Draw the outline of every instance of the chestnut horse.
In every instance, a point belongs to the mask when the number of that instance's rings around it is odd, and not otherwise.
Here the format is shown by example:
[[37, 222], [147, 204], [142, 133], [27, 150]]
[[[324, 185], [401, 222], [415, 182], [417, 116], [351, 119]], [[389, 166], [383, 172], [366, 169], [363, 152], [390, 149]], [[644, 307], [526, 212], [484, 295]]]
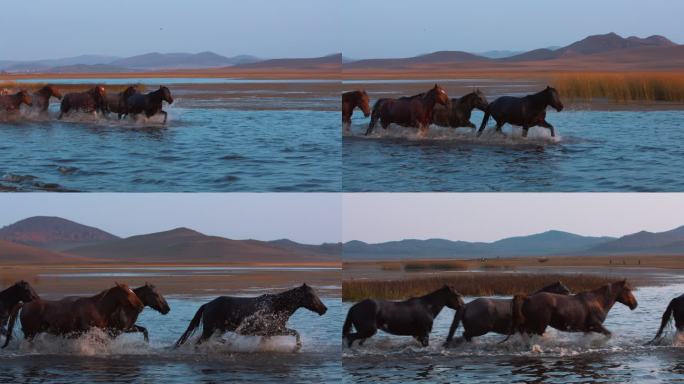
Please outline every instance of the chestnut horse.
[[363, 113], [365, 117], [370, 117], [371, 111], [369, 104], [369, 97], [365, 90], [360, 89], [355, 91], [346, 92], [342, 94], [342, 121], [343, 125], [347, 125], [351, 124], [351, 118], [355, 108], [359, 108]]
[[[38, 299], [23, 305], [20, 315], [21, 326], [26, 339], [31, 340], [39, 333], [44, 332], [55, 335], [61, 335], [76, 336], [86, 332], [94, 327], [105, 330], [115, 337], [116, 331], [111, 328], [112, 320], [115, 316], [120, 316], [120, 310], [126, 311], [131, 310], [139, 312], [143, 310], [144, 305], [135, 293], [125, 284], [116, 283], [114, 287], [103, 291], [95, 296], [80, 298], [66, 298], [56, 301]], [[13, 327], [17, 317], [16, 311], [10, 319], [7, 336], [3, 349], [9, 344]]]
[[207, 340], [217, 331], [224, 333], [229, 331], [244, 335], [270, 336], [283, 335], [296, 336], [297, 348], [301, 348], [301, 338], [297, 331], [286, 327], [288, 320], [301, 306], [322, 316], [328, 309], [320, 300], [313, 289], [304, 283], [302, 286], [277, 294], [267, 294], [256, 297], [241, 297], [221, 296], [201, 306], [196, 313], [186, 330], [176, 343], [176, 348], [185, 343], [199, 325], [201, 320], [203, 327], [203, 332], [196, 344], [199, 344]]
[[622, 280], [601, 287], [592, 291], [583, 292], [573, 295], [562, 295], [544, 292], [528, 295], [515, 295], [512, 301], [512, 316], [513, 330], [521, 333], [542, 335], [549, 326], [561, 331], [570, 332], [595, 332], [610, 337], [612, 333], [602, 325], [615, 302], [621, 303], [633, 310], [638, 306], [637, 301], [626, 281]]
[[667, 307], [662, 316], [661, 324], [655, 336], [648, 344], [654, 343], [660, 339], [663, 331], [665, 327], [670, 321], [671, 317], [674, 317], [675, 327], [678, 332], [684, 332], [684, 294], [671, 300]]
[[478, 89], [473, 92], [467, 94], [460, 98], [452, 98], [446, 106], [436, 105], [433, 111], [433, 123], [439, 126], [456, 128], [461, 127], [478, 128], [470, 121], [472, 110], [476, 108], [484, 112], [488, 105], [487, 99], [481, 91]]
[[490, 103], [486, 111], [477, 135], [480, 136], [485, 128], [489, 118], [491, 116], [495, 119], [497, 132], [501, 132], [502, 126], [507, 123], [523, 127], [523, 137], [527, 137], [529, 127], [538, 126], [544, 127], [549, 129], [552, 137], [555, 136], [554, 127], [545, 120], [547, 105], [555, 108], [558, 112], [562, 111], [563, 106], [556, 89], [548, 86], [544, 90], [535, 94], [519, 98], [515, 97], [505, 96], [497, 98], [494, 102]]
[[[429, 345], [429, 337], [434, 320], [445, 306], [457, 310], [463, 306], [463, 299], [461, 295], [445, 284], [442, 288], [423, 296], [398, 302], [381, 300], [367, 299], [355, 304], [349, 309], [343, 328], [343, 338], [350, 348], [355, 340], [360, 340], [359, 345], [363, 344], [365, 340], [371, 337], [380, 329], [391, 334], [405, 336], [412, 336], [425, 347]], [[356, 329], [356, 333], [351, 333], [352, 326]]]
[[146, 94], [136, 93], [126, 99], [126, 109], [124, 114], [126, 115], [130, 114], [134, 116], [138, 114], [144, 113], [147, 118], [157, 114], [163, 114], [164, 118], [163, 123], [166, 123], [167, 119], [167, 112], [162, 110], [162, 100], [172, 105], [173, 99], [169, 89], [163, 85], [157, 90]]
[[365, 134], [367, 135], [371, 133], [377, 121], [380, 120], [382, 126], [385, 130], [392, 123], [408, 127], [414, 127], [418, 128], [423, 132], [427, 130], [432, 121], [433, 110], [436, 104], [446, 105], [449, 101], [448, 95], [439, 85], [435, 84], [429, 91], [409, 97], [402, 97], [397, 99], [387, 98], [379, 99], [374, 106], [371, 115], [371, 120]]
[[38, 90], [32, 94], [33, 100], [33, 109], [39, 112], [43, 113], [47, 111], [49, 106], [49, 101], [51, 97], [55, 97], [59, 100], [63, 99], [61, 93], [53, 86], [48, 84], [42, 87]]
[[126, 102], [129, 97], [139, 92], [138, 91], [136, 86], [130, 86], [121, 92], [114, 94], [107, 94], [105, 98], [107, 105], [108, 112], [118, 113], [117, 114], [118, 119], [121, 119], [126, 112]]
[[72, 110], [89, 113], [96, 113], [99, 109], [103, 114], [107, 112], [106, 93], [104, 86], [96, 86], [85, 92], [65, 94], [61, 102], [59, 119]]
[[33, 300], [39, 299], [39, 297], [30, 285], [29, 283], [22, 280], [16, 283], [4, 290], [0, 292], [0, 335], [3, 335], [7, 333], [6, 328], [7, 321], [13, 313], [19, 309], [19, 304], [29, 302]]
[[25, 90], [21, 90], [15, 94], [11, 95], [6, 95], [0, 96], [0, 111], [2, 111], [10, 113], [14, 113], [18, 112], [22, 103], [31, 106], [32, 104], [32, 99], [30, 95]]

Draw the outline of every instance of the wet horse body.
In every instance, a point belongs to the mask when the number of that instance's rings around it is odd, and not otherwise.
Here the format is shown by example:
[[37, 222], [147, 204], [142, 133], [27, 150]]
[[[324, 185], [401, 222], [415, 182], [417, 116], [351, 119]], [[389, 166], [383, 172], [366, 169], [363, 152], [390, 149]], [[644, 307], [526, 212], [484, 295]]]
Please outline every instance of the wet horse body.
[[95, 87], [85, 92], [71, 93], [65, 95], [62, 99], [60, 106], [60, 114], [58, 118], [59, 120], [66, 114], [72, 111], [76, 111], [88, 113], [95, 113], [99, 111], [104, 114], [107, 112], [106, 93], [104, 86], [95, 86]]
[[278, 294], [267, 294], [256, 297], [241, 297], [221, 296], [203, 305], [199, 308], [185, 332], [176, 343], [176, 347], [183, 345], [201, 323], [203, 327], [202, 334], [197, 342], [198, 344], [207, 340], [218, 331], [222, 334], [228, 331], [243, 335], [268, 336], [286, 335], [295, 336], [297, 340], [297, 348], [301, 347], [301, 339], [299, 334], [296, 330], [287, 328], [287, 320], [300, 308], [305, 308], [320, 315], [326, 314], [327, 308], [316, 295], [313, 289], [305, 284], [301, 286]]
[[119, 120], [126, 114], [127, 106], [127, 99], [138, 92], [136, 86], [131, 86], [122, 92], [114, 94], [107, 94], [105, 98], [107, 105], [108, 112], [116, 113]]
[[[31, 340], [38, 334], [43, 332], [55, 335], [79, 335], [95, 327], [108, 331], [111, 329], [112, 318], [119, 315], [119, 311], [123, 308], [131, 307], [134, 311], [142, 311], [143, 304], [133, 291], [125, 285], [118, 283], [115, 287], [105, 290], [94, 296], [78, 298], [65, 298], [61, 300], [53, 301], [38, 299], [23, 305], [19, 317], [25, 338]], [[17, 317], [16, 313], [11, 319], [7, 334], [10, 335]], [[3, 348], [9, 344], [10, 340], [9, 335]]]
[[659, 340], [661, 337], [664, 329], [670, 321], [671, 318], [674, 318], [675, 323], [675, 327], [678, 332], [684, 332], [684, 293], [678, 297], [671, 300], [667, 307], [662, 316], [661, 324], [658, 330], [656, 335], [650, 343], [653, 343]]
[[351, 118], [355, 108], [359, 108], [363, 113], [365, 117], [370, 117], [371, 112], [368, 95], [365, 90], [358, 90], [354, 91], [346, 92], [342, 94], [342, 121], [343, 125], [347, 125], [351, 124]]
[[58, 100], [62, 100], [63, 96], [61, 94], [54, 86], [50, 85], [45, 85], [38, 90], [32, 94], [33, 102], [33, 110], [42, 113], [46, 113], [48, 109], [49, 105], [50, 98], [53, 97], [57, 98]]
[[162, 102], [165, 101], [170, 104], [174, 103], [169, 89], [163, 85], [157, 90], [146, 94], [136, 93], [126, 99], [126, 109], [124, 115], [137, 115], [143, 113], [148, 118], [157, 114], [162, 114], [164, 118], [163, 122], [166, 123], [167, 119], [167, 112], [163, 111], [162, 106]]
[[372, 132], [378, 120], [380, 120], [381, 125], [385, 130], [392, 123], [408, 127], [415, 127], [422, 131], [426, 131], [432, 122], [433, 111], [436, 104], [446, 105], [449, 101], [447, 93], [439, 86], [436, 84], [429, 91], [413, 96], [394, 99], [390, 98], [383, 98], [376, 101], [372, 110], [370, 123], [365, 134], [367, 135]]
[[625, 280], [605, 285], [592, 291], [583, 292], [573, 295], [562, 295], [544, 292], [528, 295], [515, 295], [512, 302], [512, 315], [513, 329], [519, 333], [542, 335], [549, 326], [561, 331], [572, 332], [595, 332], [610, 336], [611, 332], [602, 325], [615, 302], [619, 302], [634, 310], [638, 304]]
[[32, 97], [25, 90], [21, 90], [15, 94], [0, 95], [0, 112], [11, 113], [18, 113], [22, 104], [26, 104], [28, 106], [32, 106]]
[[27, 303], [33, 300], [39, 299], [39, 297], [30, 285], [30, 284], [22, 280], [0, 292], [0, 335], [8, 334], [6, 326], [8, 320], [13, 313], [18, 310], [21, 304], [19, 303]]
[[550, 129], [551, 136], [555, 136], [555, 131], [553, 126], [545, 120], [546, 114], [546, 109], [549, 105], [554, 108], [559, 112], [564, 108], [556, 89], [547, 86], [543, 91], [523, 97], [502, 96], [493, 101], [487, 108], [477, 135], [481, 135], [490, 117], [493, 117], [496, 122], [496, 131], [500, 132], [503, 125], [507, 123], [523, 127], [523, 137], [527, 137], [528, 129], [534, 126], [540, 126]]
[[479, 89], [460, 98], [452, 98], [446, 106], [438, 105], [434, 107], [432, 120], [433, 124], [440, 126], [456, 128], [461, 127], [478, 128], [470, 121], [472, 110], [476, 108], [484, 112], [488, 106], [487, 99]]
[[[412, 336], [424, 346], [429, 345], [429, 335], [432, 329], [433, 321], [445, 306], [457, 310], [463, 305], [463, 297], [447, 285], [433, 292], [423, 296], [402, 301], [391, 301], [368, 299], [356, 303], [349, 310], [343, 328], [343, 337], [350, 348], [355, 340], [360, 340], [359, 345], [362, 345], [365, 340], [373, 336], [379, 329], [391, 334], [403, 336]], [[351, 333], [352, 326], [356, 329], [356, 333]]]
[[[512, 316], [511, 299], [502, 299], [478, 298], [469, 302], [455, 312], [445, 344], [448, 345], [452, 340], [460, 322], [463, 324], [464, 331], [462, 336], [464, 340], [470, 342], [472, 338], [484, 335], [490, 332], [506, 335], [511, 334], [513, 330], [512, 325]], [[548, 292], [565, 295], [570, 294], [570, 290], [560, 282], [556, 282], [542, 288], [534, 293]]]

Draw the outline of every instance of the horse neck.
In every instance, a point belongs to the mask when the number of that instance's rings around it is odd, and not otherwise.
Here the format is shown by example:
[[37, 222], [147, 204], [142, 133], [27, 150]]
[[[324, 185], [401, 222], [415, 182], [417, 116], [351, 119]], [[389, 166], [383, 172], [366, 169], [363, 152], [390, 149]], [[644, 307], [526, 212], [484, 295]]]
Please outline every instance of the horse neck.
[[434, 317], [438, 315], [446, 304], [446, 300], [444, 296], [440, 290], [428, 294], [423, 296], [419, 298], [424, 304], [429, 304], [430, 308], [429, 308]]
[[145, 289], [144, 285], [143, 287], [134, 288], [133, 291], [139, 299], [143, 304], [145, 306], [149, 306], [145, 299], [144, 298], [145, 296], [141, 294], [138, 293], [140, 293]]
[[149, 93], [149, 95], [154, 102], [161, 102], [163, 98], [163, 93], [162, 89], [159, 89], [155, 91]]
[[532, 95], [528, 95], [527, 98], [532, 101], [533, 105], [538, 107], [542, 109], [546, 109], [546, 108], [549, 104], [549, 97], [548, 92], [549, 91], [546, 90], [542, 91]]
[[117, 308], [116, 302], [112, 300], [110, 295], [111, 293], [111, 288], [110, 290], [104, 291], [96, 295], [91, 298], [95, 301], [96, 306], [101, 313], [107, 315], [113, 313]]
[[606, 287], [602, 287], [597, 290], [592, 292], [592, 293], [600, 298], [602, 302], [604, 308], [607, 313], [610, 310], [617, 300], [617, 293], [615, 289], [614, 290], [611, 285], [607, 292], [605, 292], [607, 288]]
[[428, 110], [432, 110], [436, 104], [436, 100], [437, 96], [436, 92], [428, 92], [422, 97], [420, 99], [422, 103]]
[[470, 94], [464, 95], [464, 96], [458, 99], [457, 108], [465, 112], [469, 112], [473, 110], [475, 108], [475, 104], [474, 99], [475, 101], [476, 95], [472, 93]]
[[16, 293], [17, 287], [13, 285], [6, 289], [0, 292], [0, 302], [2, 302], [10, 306], [14, 305], [20, 301], [17, 297]]
[[272, 295], [272, 302], [274, 310], [278, 312], [286, 312], [290, 314], [294, 313], [298, 308], [302, 307], [301, 303], [296, 301], [297, 296], [293, 290], [289, 290], [278, 294]]

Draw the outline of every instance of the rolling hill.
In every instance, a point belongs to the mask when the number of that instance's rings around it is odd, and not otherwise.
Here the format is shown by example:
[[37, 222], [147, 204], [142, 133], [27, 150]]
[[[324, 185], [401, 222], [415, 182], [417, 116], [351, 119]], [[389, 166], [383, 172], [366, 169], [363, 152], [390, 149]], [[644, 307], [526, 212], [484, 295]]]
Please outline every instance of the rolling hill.
[[3, 240], [45, 249], [61, 251], [74, 247], [88, 245], [104, 241], [119, 239], [116, 236], [96, 228], [80, 224], [72, 221], [57, 217], [40, 216], [36, 216], [22, 220], [10, 225], [0, 228], [0, 240]]
[[0, 239], [0, 265], [34, 265], [32, 264], [46, 265], [72, 263], [86, 263], [90, 261], [86, 258], [70, 255], [63, 253], [11, 242]]

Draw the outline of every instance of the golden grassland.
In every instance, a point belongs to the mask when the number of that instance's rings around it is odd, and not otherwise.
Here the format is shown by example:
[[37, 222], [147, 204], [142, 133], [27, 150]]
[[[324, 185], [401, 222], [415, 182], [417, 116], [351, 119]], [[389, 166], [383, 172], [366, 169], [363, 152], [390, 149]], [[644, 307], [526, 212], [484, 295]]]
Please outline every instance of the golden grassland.
[[456, 275], [443, 275], [423, 276], [393, 280], [369, 280], [355, 279], [343, 281], [342, 290], [342, 299], [346, 301], [357, 301], [367, 298], [398, 300], [424, 295], [448, 284], [460, 293], [467, 296], [485, 296], [496, 295], [509, 296], [519, 293], [530, 293], [557, 281], [563, 282], [571, 291], [576, 292], [594, 289], [609, 282], [617, 280], [614, 276], [610, 277], [591, 274], [566, 274], [510, 273], [481, 272], [483, 273], [464, 273]]
[[[0, 89], [7, 89], [14, 93], [20, 90], [25, 90], [30, 92], [34, 92], [49, 83], [24, 83], [13, 81], [0, 81]], [[79, 84], [59, 84], [54, 86], [63, 94], [71, 92], [81, 92], [90, 89], [96, 85], [96, 83], [89, 84], [87, 83], [83, 83]], [[146, 89], [145, 85], [138, 83], [133, 83], [131, 84], [110, 84], [106, 85], [106, 90], [112, 92], [122, 92], [130, 86], [136, 86], [139, 92], [144, 92]]]
[[675, 102], [680, 103], [684, 102], [684, 72], [626, 72], [622, 73], [600, 72], [575, 72], [554, 74], [550, 81], [559, 92], [562, 98], [572, 101], [577, 100], [590, 101], [596, 98], [604, 98], [616, 103], [621, 103], [641, 101], [652, 102]]

